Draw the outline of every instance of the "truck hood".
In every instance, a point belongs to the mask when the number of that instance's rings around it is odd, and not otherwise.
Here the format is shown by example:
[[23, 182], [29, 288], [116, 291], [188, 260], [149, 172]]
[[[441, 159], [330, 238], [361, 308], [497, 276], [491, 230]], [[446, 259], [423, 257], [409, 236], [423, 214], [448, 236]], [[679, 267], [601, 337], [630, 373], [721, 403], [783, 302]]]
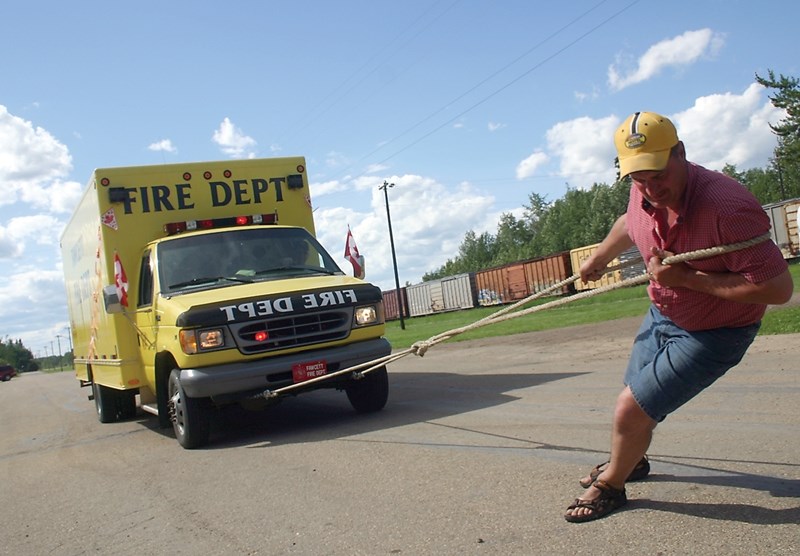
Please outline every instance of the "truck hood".
[[174, 320], [176, 326], [181, 327], [220, 325], [313, 312], [329, 309], [339, 309], [378, 302], [383, 298], [380, 289], [373, 285], [348, 276], [317, 276], [243, 284], [233, 284], [229, 287], [219, 288], [184, 294], [160, 300], [166, 322]]

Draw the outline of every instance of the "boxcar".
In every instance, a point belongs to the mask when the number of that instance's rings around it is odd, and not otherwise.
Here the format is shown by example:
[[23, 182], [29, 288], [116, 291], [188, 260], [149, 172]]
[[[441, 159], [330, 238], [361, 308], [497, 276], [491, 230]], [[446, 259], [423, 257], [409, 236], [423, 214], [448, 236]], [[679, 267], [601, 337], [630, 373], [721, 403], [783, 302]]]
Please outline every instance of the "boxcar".
[[[386, 291], [382, 291], [383, 297], [384, 314], [386, 320], [396, 320], [400, 318], [400, 312], [398, 302], [398, 298], [397, 289]], [[407, 318], [409, 315], [407, 296], [405, 287], [400, 287], [400, 301], [402, 301], [403, 311], [403, 317]]]
[[[475, 274], [479, 305], [490, 305], [507, 303], [519, 300], [541, 291], [571, 276], [571, 263], [568, 251], [545, 257], [512, 263], [480, 271]], [[571, 287], [567, 285], [557, 291], [552, 292], [552, 296], [571, 292]]]
[[[579, 279], [575, 281], [574, 285], [576, 290], [580, 291], [593, 289], [617, 283], [629, 278], [645, 273], [646, 267], [641, 259], [637, 264], [623, 269], [607, 273], [598, 280], [592, 281], [585, 283]], [[579, 272], [581, 264], [590, 256], [595, 252], [600, 243], [574, 249], [570, 251], [571, 262], [575, 273]], [[610, 262], [608, 266], [613, 266], [617, 265], [640, 258], [639, 250], [634, 246], [625, 251], [621, 255]]]
[[406, 287], [407, 298], [410, 316], [421, 316], [441, 312], [475, 307], [476, 302], [474, 273], [465, 273], [458, 275], [412, 285]]
[[800, 256], [800, 241], [798, 229], [800, 225], [800, 198], [797, 198], [763, 206], [771, 221], [771, 231], [772, 239], [781, 250], [785, 258], [789, 259]]

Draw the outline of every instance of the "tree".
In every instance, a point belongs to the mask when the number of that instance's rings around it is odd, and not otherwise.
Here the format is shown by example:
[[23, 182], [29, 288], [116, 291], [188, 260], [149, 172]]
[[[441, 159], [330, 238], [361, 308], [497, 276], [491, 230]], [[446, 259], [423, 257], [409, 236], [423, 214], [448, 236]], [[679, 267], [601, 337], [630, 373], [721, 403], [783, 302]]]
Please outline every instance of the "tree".
[[21, 340], [11, 340], [7, 338], [4, 340], [0, 340], [0, 360], [4, 361], [11, 365], [21, 372], [36, 370], [38, 368], [34, 363], [32, 354], [23, 344]]
[[780, 200], [796, 197], [800, 196], [800, 82], [797, 78], [780, 75], [776, 78], [773, 70], [768, 70], [768, 76], [764, 78], [756, 74], [755, 78], [758, 83], [765, 87], [776, 90], [769, 98], [775, 107], [782, 109], [786, 112], [786, 117], [776, 124], [770, 124], [771, 129], [778, 136], [778, 144], [774, 151], [775, 155], [772, 162], [773, 168], [777, 175], [780, 192]]

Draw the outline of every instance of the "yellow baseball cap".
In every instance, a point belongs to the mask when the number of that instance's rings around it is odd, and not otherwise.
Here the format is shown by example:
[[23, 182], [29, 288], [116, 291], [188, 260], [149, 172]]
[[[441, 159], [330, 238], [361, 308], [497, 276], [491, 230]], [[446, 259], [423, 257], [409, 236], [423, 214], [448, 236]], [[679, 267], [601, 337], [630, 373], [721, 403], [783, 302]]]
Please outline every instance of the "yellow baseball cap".
[[673, 123], [666, 117], [653, 112], [636, 112], [627, 118], [620, 126], [615, 134], [615, 145], [618, 155], [621, 178], [638, 171], [659, 171], [665, 168], [668, 162], [670, 149], [676, 145], [679, 141], [676, 129]]

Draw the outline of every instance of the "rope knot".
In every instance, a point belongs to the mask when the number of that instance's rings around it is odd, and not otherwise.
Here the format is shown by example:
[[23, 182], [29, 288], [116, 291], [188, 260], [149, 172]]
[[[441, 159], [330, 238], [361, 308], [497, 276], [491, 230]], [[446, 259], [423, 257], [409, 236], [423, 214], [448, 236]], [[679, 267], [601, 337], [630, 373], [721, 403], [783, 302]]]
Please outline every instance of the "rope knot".
[[432, 344], [427, 341], [417, 341], [411, 347], [411, 352], [418, 356], [423, 357]]

